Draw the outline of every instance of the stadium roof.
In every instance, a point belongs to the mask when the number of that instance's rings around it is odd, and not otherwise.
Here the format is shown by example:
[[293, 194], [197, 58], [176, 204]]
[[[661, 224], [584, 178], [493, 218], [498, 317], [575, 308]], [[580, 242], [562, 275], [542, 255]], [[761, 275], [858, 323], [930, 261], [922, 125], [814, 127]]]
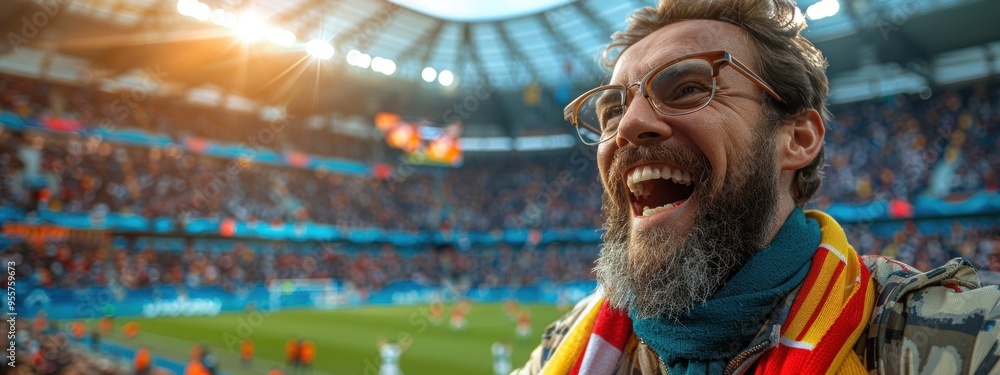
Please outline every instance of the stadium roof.
[[490, 0], [389, 0], [392, 2], [439, 19], [458, 22], [475, 22], [494, 21], [525, 16], [538, 13], [572, 2], [574, 0], [511, 0], [502, 2]]
[[[528, 133], [566, 132], [560, 108], [569, 97], [605, 80], [608, 74], [596, 64], [611, 32], [625, 28], [628, 13], [652, 0], [612, 2], [593, 0], [568, 0], [495, 2], [486, 0], [458, 2], [475, 7], [441, 7], [452, 2], [405, 0], [204, 0], [75, 0], [57, 9], [39, 26], [41, 36], [23, 38], [29, 52], [17, 53], [9, 46], [0, 46], [0, 69], [29, 72], [34, 64], [37, 74], [73, 81], [120, 76], [154, 66], [165, 71], [178, 90], [219, 88], [264, 104], [289, 104], [291, 111], [366, 113], [385, 110], [438, 117], [477, 89], [485, 87], [499, 91], [480, 101], [466, 122], [497, 125], [499, 130], [482, 130], [483, 136], [513, 136]], [[842, 0], [836, 15], [812, 21], [806, 34], [829, 57], [831, 77], [856, 72], [869, 66], [889, 64], [930, 84], [938, 83], [932, 66], [940, 54], [971, 47], [979, 47], [1000, 40], [1000, 28], [989, 27], [1000, 13], [1000, 0]], [[25, 35], [24, 27], [50, 1], [18, 0], [0, 2], [0, 23], [3, 34]], [[267, 40], [272, 26], [293, 33], [296, 41], [287, 47], [268, 42], [240, 43], [234, 31]], [[335, 47], [331, 60], [319, 60], [306, 55], [307, 43], [315, 38]], [[443, 69], [453, 73], [456, 83], [444, 88], [438, 79]], [[249, 11], [259, 16], [260, 24], [236, 25]], [[202, 20], [179, 14], [182, 3], [189, 5]], [[501, 14], [483, 4], [502, 4], [506, 11]], [[433, 81], [424, 82], [427, 67], [433, 68]], [[799, 0], [803, 10], [819, 1]], [[372, 72], [374, 65], [392, 74]]]

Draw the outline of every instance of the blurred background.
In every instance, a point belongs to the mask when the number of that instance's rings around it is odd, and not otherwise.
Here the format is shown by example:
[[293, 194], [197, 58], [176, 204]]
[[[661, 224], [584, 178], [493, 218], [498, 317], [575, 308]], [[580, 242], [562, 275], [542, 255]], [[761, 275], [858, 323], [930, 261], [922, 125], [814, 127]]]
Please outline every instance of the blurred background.
[[[6, 332], [13, 343], [4, 369], [19, 374], [257, 374], [496, 373], [524, 363], [545, 326], [597, 286], [591, 268], [600, 248], [600, 188], [593, 148], [581, 144], [561, 109], [578, 94], [609, 80], [598, 61], [611, 33], [625, 28], [627, 14], [654, 1], [546, 0], [542, 1], [188, 0], [11, 0], [0, 2], [0, 260], [8, 267]], [[799, 0], [810, 26], [805, 33], [830, 61], [832, 121], [828, 123], [826, 180], [810, 207], [825, 210], [847, 227], [851, 242], [863, 254], [883, 254], [926, 270], [959, 256], [971, 260], [986, 283], [1000, 283], [1000, 79], [999, 2], [992, 0]]]

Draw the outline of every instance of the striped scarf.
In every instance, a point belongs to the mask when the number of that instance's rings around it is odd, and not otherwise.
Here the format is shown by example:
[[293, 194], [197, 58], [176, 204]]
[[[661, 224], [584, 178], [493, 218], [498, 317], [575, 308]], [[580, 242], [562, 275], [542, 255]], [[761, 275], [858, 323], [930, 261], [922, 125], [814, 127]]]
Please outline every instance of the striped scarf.
[[790, 374], [794, 373], [823, 374], [868, 374], [860, 358], [852, 349], [867, 325], [874, 303], [875, 287], [869, 270], [861, 261], [860, 257], [848, 243], [843, 230], [832, 217], [818, 211], [811, 211], [806, 214], [819, 222], [822, 234], [821, 244], [813, 258], [812, 267], [792, 305], [789, 315], [782, 327], [779, 345], [766, 353], [759, 362], [756, 374]]
[[[865, 267], [856, 251], [848, 243], [843, 230], [832, 217], [818, 211], [807, 211], [807, 216], [818, 222], [822, 233], [820, 246], [812, 259], [812, 264], [804, 282], [793, 302], [788, 316], [781, 328], [781, 341], [758, 360], [755, 374], [867, 374], [861, 359], [853, 350], [854, 345], [866, 327], [874, 302], [874, 287], [869, 270]], [[632, 322], [623, 311], [611, 308], [602, 296], [592, 300], [585, 313], [571, 328], [562, 342], [542, 369], [542, 374], [612, 374], [618, 365], [628, 339], [632, 334]]]

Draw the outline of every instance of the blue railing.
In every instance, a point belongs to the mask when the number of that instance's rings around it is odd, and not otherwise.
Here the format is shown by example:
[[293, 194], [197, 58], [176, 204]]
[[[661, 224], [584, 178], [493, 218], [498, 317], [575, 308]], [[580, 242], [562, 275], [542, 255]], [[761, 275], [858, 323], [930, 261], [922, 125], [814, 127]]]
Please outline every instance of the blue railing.
[[288, 280], [269, 289], [262, 284], [255, 284], [229, 290], [213, 286], [194, 287], [163, 286], [131, 289], [90, 286], [78, 288], [40, 287], [24, 283], [18, 291], [19, 316], [34, 316], [42, 309], [52, 319], [96, 319], [108, 315], [117, 317], [140, 316], [146, 317], [213, 316], [220, 313], [245, 311], [251, 303], [264, 311], [274, 311], [287, 308], [306, 308], [327, 309], [348, 308], [369, 305], [393, 305], [424, 304], [439, 299], [452, 300], [467, 298], [476, 302], [495, 302], [514, 300], [525, 303], [556, 303], [560, 301], [575, 302], [593, 291], [597, 286], [596, 280], [559, 284], [544, 282], [537, 285], [516, 287], [492, 287], [474, 288], [459, 294], [442, 286], [422, 284], [411, 281], [395, 282], [375, 292], [367, 293], [344, 287], [343, 282], [332, 280], [325, 286]]
[[[108, 129], [92, 127], [85, 127], [77, 133], [86, 136], [94, 136], [111, 143], [145, 147], [162, 147], [173, 146], [178, 147], [190, 153], [206, 155], [224, 159], [236, 160], [240, 158], [248, 158], [256, 163], [311, 170], [321, 170], [327, 173], [367, 176], [372, 174], [372, 168], [367, 164], [352, 160], [295, 153], [279, 153], [272, 150], [191, 137], [177, 140], [163, 134], [156, 134], [133, 128], [114, 128]], [[30, 130], [57, 133], [61, 132], [48, 128], [44, 123], [20, 117], [16, 114], [8, 111], [0, 111], [0, 127], [17, 131]]]
[[[535, 230], [531, 229], [509, 229], [491, 232], [477, 231], [462, 232], [454, 231], [445, 232], [435, 231], [412, 232], [374, 228], [351, 228], [315, 223], [291, 223], [273, 224], [261, 222], [239, 222], [207, 218], [192, 219], [182, 225], [167, 218], [148, 219], [134, 214], [61, 213], [43, 210], [36, 215], [34, 220], [74, 229], [89, 230], [107, 230], [119, 233], [149, 233], [277, 240], [298, 242], [321, 241], [341, 241], [359, 244], [387, 243], [403, 247], [444, 244], [466, 241], [471, 245], [486, 246], [501, 244], [523, 244], [531, 240], [541, 244], [556, 242], [596, 243], [600, 241], [600, 232], [593, 228]], [[980, 192], [963, 201], [947, 201], [942, 199], [925, 197], [915, 199], [912, 205], [912, 217], [925, 219], [944, 218], [955, 216], [986, 215], [1000, 216], [1000, 194], [993, 192]], [[843, 224], [865, 224], [910, 218], [892, 212], [889, 201], [878, 201], [865, 204], [834, 204], [823, 210]], [[0, 222], [26, 220], [23, 211], [8, 207], [0, 207]]]

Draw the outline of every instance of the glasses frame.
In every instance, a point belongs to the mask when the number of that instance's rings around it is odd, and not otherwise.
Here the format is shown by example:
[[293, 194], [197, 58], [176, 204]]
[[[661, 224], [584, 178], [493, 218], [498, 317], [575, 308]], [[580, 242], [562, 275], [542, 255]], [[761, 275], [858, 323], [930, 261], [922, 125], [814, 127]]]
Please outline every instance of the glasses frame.
[[[717, 79], [723, 66], [731, 66], [738, 72], [754, 83], [779, 102], [784, 102], [779, 94], [749, 67], [738, 60], [726, 51], [711, 51], [686, 55], [667, 62], [649, 72], [640, 80], [627, 86], [623, 85], [605, 85], [589, 90], [572, 101], [564, 109], [564, 118], [576, 128], [579, 138], [587, 145], [598, 145], [611, 139], [617, 134], [618, 129], [613, 133], [595, 143], [586, 141], [580, 133], [579, 127], [583, 127], [599, 135], [604, 133], [600, 130], [579, 122], [579, 109], [590, 95], [598, 91], [613, 89], [621, 90], [622, 106], [625, 111], [631, 98], [631, 88], [638, 85], [639, 91], [649, 104], [661, 114], [667, 116], [679, 116], [689, 114], [705, 108], [714, 98]], [[653, 102], [647, 89], [648, 85], [657, 74], [677, 63], [692, 59], [700, 59], [709, 62], [712, 68], [712, 75], [713, 81], [712, 92], [708, 100], [699, 107], [679, 113], [666, 113]]]

